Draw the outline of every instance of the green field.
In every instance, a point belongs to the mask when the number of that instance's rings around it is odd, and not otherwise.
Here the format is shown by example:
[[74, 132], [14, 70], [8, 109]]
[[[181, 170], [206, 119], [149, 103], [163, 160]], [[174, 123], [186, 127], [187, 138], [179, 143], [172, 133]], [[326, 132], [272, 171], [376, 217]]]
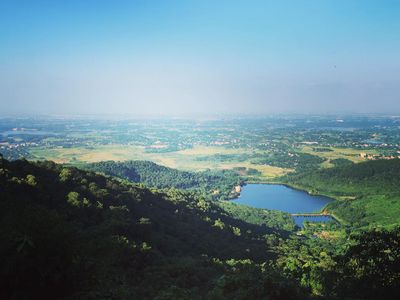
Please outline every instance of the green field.
[[323, 147], [330, 150], [325, 152], [316, 151], [315, 148], [309, 146], [305, 146], [301, 148], [301, 152], [309, 154], [318, 156], [323, 158], [327, 160], [322, 164], [322, 167], [330, 167], [334, 166], [329, 161], [336, 159], [347, 159], [355, 163], [365, 161], [365, 158], [363, 158], [359, 155], [362, 153], [374, 155], [378, 154], [378, 152], [374, 150], [364, 150], [347, 148], [325, 147]]
[[[37, 147], [30, 149], [30, 153], [37, 159], [43, 160], [44, 159], [51, 160], [58, 163], [69, 163], [73, 164], [98, 162], [111, 160], [116, 161], [139, 160], [147, 160], [165, 166], [182, 170], [199, 171], [210, 169], [233, 169], [244, 168], [257, 170], [261, 174], [249, 178], [260, 181], [267, 181], [287, 174], [295, 170], [292, 169], [274, 166], [266, 164], [256, 164], [251, 162], [250, 159], [245, 160], [236, 158], [242, 155], [250, 155], [255, 154], [262, 155], [264, 152], [247, 148], [239, 148], [235, 149], [218, 146], [207, 146], [197, 145], [192, 148], [183, 150], [167, 152], [148, 152], [145, 146], [113, 144], [112, 145], [80, 146], [70, 148], [62, 147], [57, 148]], [[335, 159], [347, 159], [355, 163], [365, 161], [359, 153], [376, 154], [378, 152], [371, 150], [362, 151], [357, 149], [328, 147], [329, 152], [320, 152], [309, 146], [305, 146], [300, 149], [300, 152], [317, 156], [326, 159], [321, 165], [322, 168], [328, 168], [334, 165], [330, 162]], [[214, 158], [219, 155], [222, 156], [230, 156], [234, 158], [227, 160], [219, 160]]]
[[169, 167], [183, 170], [198, 171], [209, 169], [217, 169], [250, 168], [258, 171], [262, 174], [257, 178], [266, 180], [278, 177], [286, 174], [292, 171], [291, 169], [278, 167], [267, 165], [259, 165], [253, 164], [248, 161], [234, 161], [222, 162], [211, 159], [199, 160], [198, 157], [208, 157], [214, 155], [220, 155], [245, 154], [254, 153], [254, 151], [247, 149], [230, 149], [222, 147], [218, 147], [196, 146], [190, 149], [171, 152], [153, 153], [144, 151], [146, 147], [130, 145], [121, 145], [116, 144], [112, 145], [101, 145], [93, 147], [53, 148], [40, 147], [32, 148], [30, 152], [37, 159], [44, 159], [51, 160], [58, 163], [87, 163], [111, 160], [117, 161], [138, 160], [147, 160]]

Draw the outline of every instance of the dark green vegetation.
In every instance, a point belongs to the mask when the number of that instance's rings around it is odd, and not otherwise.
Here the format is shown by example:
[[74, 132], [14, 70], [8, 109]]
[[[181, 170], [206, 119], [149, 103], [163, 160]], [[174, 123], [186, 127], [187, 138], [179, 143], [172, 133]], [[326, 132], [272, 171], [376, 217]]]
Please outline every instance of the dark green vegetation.
[[241, 179], [235, 172], [227, 170], [221, 170], [213, 171], [209, 170], [201, 172], [194, 172], [182, 171], [158, 165], [152, 162], [146, 161], [130, 161], [122, 162], [106, 161], [84, 165], [84, 168], [89, 170], [103, 173], [107, 175], [114, 176], [131, 181], [131, 182], [142, 183], [149, 187], [153, 187], [161, 189], [168, 188], [176, 188], [181, 189], [194, 190], [211, 199], [228, 199], [236, 197], [238, 194], [234, 191], [234, 187], [241, 184]]
[[313, 170], [319, 167], [320, 164], [326, 160], [322, 158], [314, 155], [303, 153], [283, 153], [280, 152], [276, 153], [272, 153], [252, 160], [252, 164], [264, 164], [278, 167], [289, 168], [294, 168], [297, 172], [301, 172], [309, 170]]
[[281, 213], [280, 211], [260, 209], [253, 208], [248, 206], [239, 205], [232, 202], [224, 201], [220, 201], [215, 203], [222, 208], [226, 212], [230, 215], [238, 219], [240, 219], [248, 223], [258, 225], [262, 227], [282, 228], [289, 231], [293, 231], [295, 229], [293, 221], [290, 215]]
[[[274, 117], [210, 120], [105, 120], [0, 118], [0, 150], [6, 158], [52, 159], [85, 167], [85, 171], [48, 162], [8, 161], [0, 159], [0, 253], [1, 299], [249, 299], [398, 299], [400, 283], [399, 225], [400, 221], [400, 160], [374, 161], [358, 164], [362, 160], [398, 156], [400, 118], [379, 116], [347, 116], [338, 118], [334, 116], [278, 116]], [[342, 223], [307, 223], [303, 230], [296, 229], [290, 216], [284, 213], [243, 207], [226, 201], [212, 201], [234, 197], [233, 187], [245, 179], [256, 181], [279, 181], [278, 176], [291, 172], [284, 182], [310, 192], [328, 195], [337, 199], [327, 207]], [[187, 170], [213, 169], [201, 172], [180, 171], [143, 161], [128, 160], [149, 160]], [[123, 163], [107, 162], [85, 163], [113, 159], [127, 161]]]
[[49, 162], [36, 163], [19, 160], [12, 162], [0, 159], [0, 260], [0, 274], [2, 281], [0, 295], [2, 299], [250, 299], [310, 299], [317, 295], [328, 299], [396, 299], [400, 284], [400, 264], [399, 229], [362, 231], [333, 239], [313, 238], [314, 234], [337, 229], [334, 224], [312, 228], [300, 238], [293, 234], [293, 222], [286, 214], [245, 208], [225, 202], [218, 204], [201, 197], [196, 193], [174, 189], [160, 191], [74, 168], [65, 167]]
[[328, 239], [305, 239], [300, 243], [292, 239], [287, 240], [278, 246], [285, 255], [277, 259], [277, 264], [287, 276], [298, 279], [301, 285], [307, 283], [313, 293], [319, 295], [335, 295], [331, 299], [397, 299], [400, 291], [400, 229], [398, 227], [389, 231], [381, 229], [375, 229], [367, 231], [358, 231], [353, 229], [346, 239], [337, 239], [333, 242]]
[[286, 151], [281, 149], [277, 149], [270, 152], [262, 152], [251, 154], [217, 154], [206, 156], [201, 156], [196, 159], [199, 161], [206, 161], [208, 160], [220, 162], [243, 162], [248, 161], [254, 165], [266, 165], [283, 168], [292, 168], [300, 172], [300, 171], [311, 170], [319, 167], [320, 164], [326, 160], [318, 156], [286, 149]]
[[353, 162], [347, 159], [339, 158], [338, 159], [334, 159], [329, 162], [334, 165], [336, 167], [350, 166], [354, 163]]
[[[73, 168], [65, 168], [50, 162], [32, 163], [25, 161], [2, 161], [1, 172], [1, 258], [2, 298], [37, 298], [44, 295], [54, 298], [65, 296], [89, 298], [152, 298], [167, 299], [179, 297], [190, 298], [218, 295], [230, 284], [236, 274], [254, 276], [282, 294], [297, 294], [297, 290], [289, 285], [281, 287], [279, 277], [272, 272], [263, 272], [256, 264], [277, 256], [265, 241], [265, 235], [275, 239], [289, 235], [285, 228], [294, 228], [290, 218], [281, 216], [282, 223], [274, 223], [274, 227], [260, 226], [247, 223], [224, 211], [212, 202], [175, 189], [164, 192], [144, 188]], [[271, 291], [254, 286], [254, 292], [268, 295]]]
[[390, 160], [378, 160], [365, 162], [357, 164], [350, 164], [346, 163], [334, 168], [317, 170], [297, 175], [288, 176], [286, 180], [288, 183], [317, 194], [323, 194], [339, 199], [328, 205], [327, 209], [346, 222], [358, 227], [363, 226], [369, 226], [373, 227], [378, 225], [389, 226], [395, 226], [400, 224], [400, 159], [392, 159]]

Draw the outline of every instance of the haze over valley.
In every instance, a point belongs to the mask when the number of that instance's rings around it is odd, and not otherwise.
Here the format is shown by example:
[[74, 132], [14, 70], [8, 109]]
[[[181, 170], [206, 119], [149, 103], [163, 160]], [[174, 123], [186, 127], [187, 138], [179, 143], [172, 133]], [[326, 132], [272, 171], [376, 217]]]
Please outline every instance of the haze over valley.
[[124, 1], [40, 1], [4, 1], [0, 6], [0, 253], [0, 299], [237, 299], [325, 300], [397, 299], [400, 292], [400, 103], [400, 2], [394, 1]]

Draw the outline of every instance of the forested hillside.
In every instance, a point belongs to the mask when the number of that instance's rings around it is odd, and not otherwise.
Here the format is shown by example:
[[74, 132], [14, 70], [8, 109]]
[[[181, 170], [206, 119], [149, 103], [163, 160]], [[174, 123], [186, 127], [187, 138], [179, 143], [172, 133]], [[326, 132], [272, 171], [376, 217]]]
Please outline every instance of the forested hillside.
[[375, 225], [384, 225], [388, 226], [395, 225], [400, 223], [400, 159], [393, 159], [389, 160], [379, 160], [371, 161], [355, 164], [348, 164], [343, 166], [326, 169], [322, 169], [296, 175], [290, 175], [284, 180], [290, 184], [296, 186], [316, 194], [323, 194], [337, 198], [340, 201], [335, 201], [328, 205], [328, 209], [335, 213], [344, 220], [354, 225], [360, 226]]
[[0, 158], [0, 253], [1, 299], [313, 299], [396, 299], [400, 285], [400, 270], [399, 229], [391, 230], [355, 231], [349, 236], [323, 239], [312, 234], [299, 237], [295, 234], [293, 222], [287, 214], [241, 207], [227, 202], [215, 203], [190, 192], [173, 189], [161, 191], [147, 188], [90, 172], [62, 166], [47, 161], [34, 163], [23, 160], [10, 162]]
[[[192, 298], [217, 295], [224, 284], [216, 279], [242, 268], [252, 276], [254, 271], [267, 278], [272, 274], [262, 272], [253, 264], [277, 257], [266, 242], [265, 235], [273, 240], [289, 236], [285, 228], [294, 229], [292, 220], [280, 212], [280, 225], [273, 219], [274, 227], [260, 226], [247, 223], [224, 211], [212, 202], [175, 189], [163, 192], [141, 188], [132, 184], [122, 184], [116, 180], [73, 168], [65, 168], [50, 162], [31, 163], [23, 160], [11, 162], [1, 160], [1, 192], [0, 229], [2, 240], [0, 248], [1, 257], [2, 299], [36, 298], [45, 294], [54, 299], [68, 296], [98, 299], [103, 298], [151, 298], [168, 299], [177, 297]], [[285, 295], [298, 293], [288, 286], [282, 287], [272, 279], [270, 283], [272, 289]], [[267, 295], [272, 291], [263, 291]]]
[[142, 183], [149, 187], [164, 188], [169, 188], [174, 187], [180, 189], [196, 190], [209, 198], [216, 199], [227, 199], [235, 197], [238, 194], [234, 191], [234, 187], [240, 184], [241, 180], [239, 176], [234, 172], [229, 170], [209, 170], [201, 172], [188, 172], [161, 166], [149, 161], [129, 161], [123, 162], [105, 161], [82, 166], [88, 170], [100, 172], [108, 175], [126, 179], [132, 182]]

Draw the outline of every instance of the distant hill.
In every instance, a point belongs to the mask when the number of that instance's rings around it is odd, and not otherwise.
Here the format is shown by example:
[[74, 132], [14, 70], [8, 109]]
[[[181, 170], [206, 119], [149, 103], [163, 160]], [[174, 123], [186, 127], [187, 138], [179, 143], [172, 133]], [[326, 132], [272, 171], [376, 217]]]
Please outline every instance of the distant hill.
[[316, 194], [322, 194], [335, 197], [342, 200], [336, 201], [332, 203], [327, 207], [348, 222], [363, 226], [372, 225], [394, 225], [400, 223], [400, 159], [392, 159], [390, 160], [376, 160], [313, 171], [287, 177], [286, 182]]
[[131, 182], [142, 183], [149, 187], [162, 188], [170, 188], [172, 187], [180, 189], [196, 190], [213, 199], [229, 199], [238, 195], [234, 190], [235, 186], [240, 184], [241, 179], [235, 172], [227, 170], [220, 170], [197, 172], [191, 172], [174, 169], [159, 165], [149, 161], [141, 161], [127, 161], [123, 162], [107, 161], [88, 164], [83, 166], [85, 169], [103, 173], [110, 176], [114, 176], [131, 181]]

